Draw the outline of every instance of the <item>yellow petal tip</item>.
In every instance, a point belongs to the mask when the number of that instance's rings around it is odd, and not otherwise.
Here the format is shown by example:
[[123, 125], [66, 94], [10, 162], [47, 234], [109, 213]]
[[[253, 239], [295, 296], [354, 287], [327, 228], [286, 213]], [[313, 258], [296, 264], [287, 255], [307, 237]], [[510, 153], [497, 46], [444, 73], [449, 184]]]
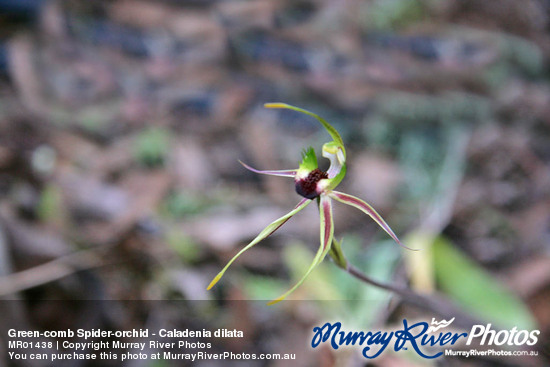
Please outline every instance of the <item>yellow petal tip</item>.
[[210, 283], [207, 288], [207, 290], [209, 290], [219, 281], [223, 274], [221, 273], [217, 275]]
[[270, 306], [280, 302], [281, 301], [286, 297], [282, 296], [278, 298], [267, 303], [268, 306]]
[[265, 103], [264, 106], [266, 108], [286, 108], [286, 104], [282, 103]]

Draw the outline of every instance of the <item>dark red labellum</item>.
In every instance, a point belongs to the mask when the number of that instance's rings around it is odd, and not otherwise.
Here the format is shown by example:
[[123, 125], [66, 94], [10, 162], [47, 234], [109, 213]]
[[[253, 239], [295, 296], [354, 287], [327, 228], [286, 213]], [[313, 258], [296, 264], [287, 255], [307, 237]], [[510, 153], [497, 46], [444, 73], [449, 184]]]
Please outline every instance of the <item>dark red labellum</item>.
[[317, 190], [317, 183], [322, 179], [328, 179], [328, 174], [320, 169], [316, 169], [311, 171], [306, 178], [295, 181], [295, 188], [297, 193], [305, 198], [312, 199], [316, 198], [320, 194]]

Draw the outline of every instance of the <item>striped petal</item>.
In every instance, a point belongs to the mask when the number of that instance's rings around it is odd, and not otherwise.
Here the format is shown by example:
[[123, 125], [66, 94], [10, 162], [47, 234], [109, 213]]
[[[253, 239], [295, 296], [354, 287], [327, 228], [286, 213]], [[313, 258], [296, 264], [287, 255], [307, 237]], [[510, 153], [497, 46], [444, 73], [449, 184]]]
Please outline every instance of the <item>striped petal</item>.
[[343, 203], [354, 207], [360, 210], [371, 217], [379, 226], [383, 229], [401, 246], [410, 250], [413, 250], [403, 245], [390, 227], [384, 220], [375, 210], [374, 208], [364, 201], [354, 196], [339, 192], [333, 190], [329, 195], [333, 198]]
[[299, 286], [300, 286], [317, 265], [323, 261], [330, 249], [333, 238], [334, 229], [332, 211], [332, 201], [327, 195], [320, 195], [320, 246], [310, 266], [302, 278], [288, 291], [274, 300], [268, 303], [268, 305], [272, 305], [281, 301], [294, 291]]
[[257, 237], [246, 246], [237, 253], [216, 276], [212, 281], [207, 288], [209, 291], [221, 278], [225, 272], [232, 263], [243, 253], [273, 233], [285, 223], [294, 215], [306, 207], [311, 201], [311, 200], [303, 198], [299, 203], [292, 211], [281, 217], [276, 220], [270, 224], [263, 230], [260, 233]]
[[249, 170], [256, 173], [270, 175], [275, 176], [290, 177], [294, 177], [296, 174], [297, 170], [259, 170], [255, 169], [239, 160], [239, 163]]

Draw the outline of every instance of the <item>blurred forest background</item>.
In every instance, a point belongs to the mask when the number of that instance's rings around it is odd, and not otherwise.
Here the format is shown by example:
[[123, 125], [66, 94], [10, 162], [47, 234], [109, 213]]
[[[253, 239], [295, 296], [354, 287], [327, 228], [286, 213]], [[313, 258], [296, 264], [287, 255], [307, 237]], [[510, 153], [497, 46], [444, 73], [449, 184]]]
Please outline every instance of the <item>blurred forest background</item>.
[[[287, 212], [300, 200], [289, 179], [254, 175], [239, 165], [238, 159], [260, 169], [295, 169], [302, 149], [311, 145], [318, 150], [329, 138], [314, 119], [291, 111], [263, 109], [265, 102], [284, 102], [306, 108], [328, 119], [341, 133], [348, 149], [349, 172], [340, 189], [372, 203], [409, 247], [423, 249], [414, 253], [399, 248], [367, 217], [352, 208], [335, 205], [335, 234], [351, 262], [375, 280], [409, 286], [424, 295], [441, 294], [473, 318], [502, 328], [540, 329], [537, 358], [443, 358], [428, 363], [411, 352], [385, 353], [368, 366], [548, 366], [550, 341], [550, 0], [257, 0], [253, 1], [207, 0], [104, 0], [94, 1], [0, 0], [0, 296], [15, 301], [2, 303], [0, 359], [7, 360], [5, 330], [12, 326], [20, 329], [109, 328], [117, 330], [145, 327], [206, 329], [237, 328], [246, 332], [243, 340], [213, 340], [215, 350], [297, 353], [295, 363], [195, 363], [199, 366], [366, 366], [360, 347], [335, 351], [328, 347], [310, 349], [311, 327], [335, 319], [360, 331], [400, 325], [402, 319], [429, 321], [440, 316], [355, 279], [326, 260], [288, 300], [271, 307], [264, 305], [300, 279], [318, 246], [319, 217], [313, 205], [294, 217], [275, 234], [241, 257], [211, 292], [205, 287], [231, 256], [274, 219]], [[173, 366], [172, 362], [137, 363], [128, 366]], [[27, 361], [25, 367], [50, 364]], [[88, 365], [71, 360], [66, 366]]]

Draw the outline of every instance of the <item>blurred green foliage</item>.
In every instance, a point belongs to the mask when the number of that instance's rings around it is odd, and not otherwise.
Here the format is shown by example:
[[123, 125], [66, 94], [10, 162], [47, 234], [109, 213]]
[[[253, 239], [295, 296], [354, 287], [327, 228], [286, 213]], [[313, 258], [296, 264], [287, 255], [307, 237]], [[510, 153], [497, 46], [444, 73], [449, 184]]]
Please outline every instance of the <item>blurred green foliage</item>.
[[180, 191], [176, 191], [167, 196], [162, 204], [163, 213], [172, 218], [182, 218], [186, 216], [199, 214], [212, 205], [211, 200], [206, 198], [201, 195], [182, 190]]
[[195, 262], [198, 258], [201, 252], [201, 247], [190, 237], [186, 235], [181, 231], [175, 228], [165, 232], [165, 240], [169, 247], [175, 251], [180, 257], [184, 262], [191, 263]]
[[254, 274], [247, 274], [243, 281], [243, 287], [248, 299], [255, 300], [260, 300], [267, 301], [272, 299], [274, 294], [281, 294], [288, 288], [288, 283], [280, 279], [269, 276], [265, 276]]
[[37, 209], [37, 213], [40, 220], [44, 222], [50, 222], [51, 220], [58, 219], [62, 218], [63, 207], [61, 190], [58, 185], [51, 184], [47, 184], [44, 188], [41, 193]]
[[150, 127], [139, 133], [135, 140], [133, 149], [136, 160], [141, 164], [147, 167], [154, 167], [163, 165], [167, 157], [169, 151], [170, 133], [165, 129], [157, 127]]
[[504, 34], [499, 34], [501, 42], [502, 59], [510, 61], [513, 65], [517, 67], [528, 76], [536, 76], [544, 71], [544, 60], [542, 52], [539, 46], [528, 40], [517, 36]]
[[502, 328], [514, 328], [530, 330], [535, 328], [535, 322], [529, 310], [521, 300], [481, 267], [471, 260], [448, 240], [442, 237], [438, 237], [433, 244], [435, 275], [440, 288], [467, 311], [483, 320], [493, 323]]
[[421, 1], [415, 0], [373, 0], [375, 1], [365, 2], [363, 9], [363, 18], [366, 26], [381, 30], [396, 29], [411, 24], [415, 23], [425, 17], [425, 8]]

